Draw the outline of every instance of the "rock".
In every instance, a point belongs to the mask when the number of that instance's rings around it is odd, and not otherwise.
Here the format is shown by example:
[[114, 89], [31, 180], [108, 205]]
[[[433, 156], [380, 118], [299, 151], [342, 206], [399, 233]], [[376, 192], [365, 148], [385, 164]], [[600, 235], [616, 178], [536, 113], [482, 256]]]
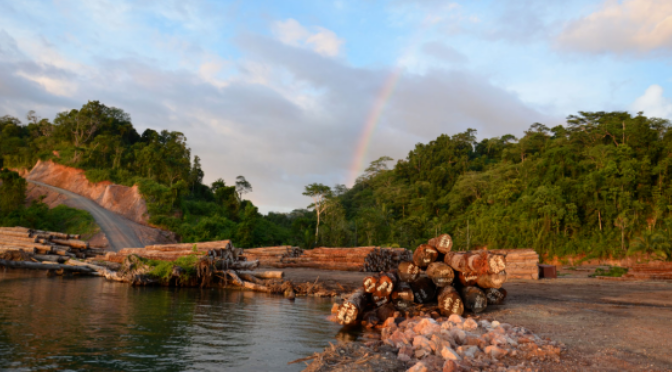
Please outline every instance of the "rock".
[[460, 325], [464, 323], [464, 318], [456, 314], [452, 314], [448, 319], [449, 322]]
[[434, 371], [439, 371], [441, 370], [444, 363], [444, 359], [440, 357], [431, 355], [422, 360], [428, 370], [429, 371], [433, 372]]
[[[416, 336], [413, 340], [413, 347], [416, 351], [415, 352], [417, 358], [421, 358], [423, 356], [430, 355], [432, 351], [431, 344], [429, 340], [426, 337], [422, 336]], [[420, 353], [420, 356], [417, 355]]]
[[416, 364], [407, 370], [407, 372], [428, 372], [428, 370], [424, 363], [422, 362], [417, 362]]
[[492, 322], [491, 325], [492, 328], [495, 328], [500, 326], [500, 322], [499, 322], [495, 320], [495, 321]]
[[409, 346], [404, 345], [399, 349], [398, 358], [398, 359], [406, 362], [411, 360], [414, 355], [414, 349]]
[[449, 332], [455, 343], [460, 345], [464, 345], [466, 341], [466, 334], [463, 330], [456, 328], [452, 328]]
[[459, 367], [458, 366], [455, 362], [451, 360], [447, 360], [444, 364], [442, 370], [442, 372], [455, 372], [459, 371]]
[[425, 318], [418, 323], [413, 329], [415, 333], [423, 335], [427, 335], [440, 332], [441, 327], [434, 319], [430, 318]]
[[469, 345], [465, 345], [458, 347], [457, 351], [459, 355], [460, 355], [465, 358], [473, 358], [477, 355], [476, 354], [480, 352], [480, 350], [477, 346]]
[[457, 353], [456, 351], [451, 348], [447, 346], [443, 346], [441, 350], [441, 356], [446, 360], [456, 361], [457, 360], [461, 360], [461, 358]]
[[500, 359], [500, 358], [505, 356], [508, 354], [508, 350], [503, 349], [497, 346], [496, 346], [490, 345], [492, 346], [487, 346], [484, 350], [485, 354], [492, 356], [493, 358]]
[[485, 320], [482, 320], [478, 322], [481, 327], [485, 329], [489, 328], [491, 327], [491, 323], [489, 321]]
[[478, 325], [476, 321], [471, 318], [470, 318], [466, 320], [463, 325], [463, 329], [468, 330], [474, 330], [478, 328]]

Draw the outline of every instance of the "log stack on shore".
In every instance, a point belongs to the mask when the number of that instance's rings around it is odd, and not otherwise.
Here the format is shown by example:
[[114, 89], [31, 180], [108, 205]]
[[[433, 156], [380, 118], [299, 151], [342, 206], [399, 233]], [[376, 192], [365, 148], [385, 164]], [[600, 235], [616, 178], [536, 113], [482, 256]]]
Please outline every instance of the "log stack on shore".
[[664, 281], [672, 280], [672, 262], [651, 262], [646, 264], [640, 264], [634, 265], [629, 269], [627, 274], [623, 275], [624, 278], [629, 278], [645, 280], [666, 280]]
[[500, 249], [498, 250], [490, 250], [489, 252], [506, 256], [506, 265], [507, 277], [510, 279], [526, 279], [539, 280], [539, 254], [532, 249]]
[[0, 227], [0, 254], [7, 252], [16, 252], [21, 251], [31, 256], [39, 256], [45, 260], [49, 260], [54, 261], [61, 260], [65, 257], [82, 258], [97, 257], [105, 254], [104, 249], [91, 248], [87, 241], [82, 241], [80, 235], [67, 234], [58, 232], [44, 231], [20, 227]]
[[395, 270], [381, 273], [364, 278], [362, 287], [350, 295], [341, 303], [334, 306], [332, 320], [342, 325], [362, 324], [371, 327], [383, 322], [396, 313], [409, 317], [417, 313], [446, 317], [454, 314], [461, 315], [466, 311], [480, 313], [490, 305], [499, 305], [503, 303], [508, 293], [502, 287], [507, 277], [506, 256], [485, 250], [472, 252], [452, 252], [452, 239], [447, 233], [420, 246], [415, 250], [412, 261], [401, 262]]
[[284, 259], [289, 258], [299, 257], [303, 254], [303, 250], [300, 247], [285, 246], [257, 248], [245, 249], [242, 256], [250, 261], [255, 260], [259, 260], [261, 266], [274, 266], [280, 264]]

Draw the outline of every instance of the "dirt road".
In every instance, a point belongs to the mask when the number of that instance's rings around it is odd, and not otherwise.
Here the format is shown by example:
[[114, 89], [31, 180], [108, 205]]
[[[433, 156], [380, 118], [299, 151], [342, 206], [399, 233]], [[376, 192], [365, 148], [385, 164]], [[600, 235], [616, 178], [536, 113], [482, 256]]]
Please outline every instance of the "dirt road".
[[47, 188], [68, 197], [68, 205], [74, 208], [85, 210], [91, 213], [97, 223], [105, 234], [109, 242], [110, 250], [114, 251], [118, 251], [123, 248], [137, 248], [144, 247], [133, 228], [133, 222], [121, 216], [102, 207], [92, 200], [69, 191], [40, 182], [27, 180], [27, 182]]

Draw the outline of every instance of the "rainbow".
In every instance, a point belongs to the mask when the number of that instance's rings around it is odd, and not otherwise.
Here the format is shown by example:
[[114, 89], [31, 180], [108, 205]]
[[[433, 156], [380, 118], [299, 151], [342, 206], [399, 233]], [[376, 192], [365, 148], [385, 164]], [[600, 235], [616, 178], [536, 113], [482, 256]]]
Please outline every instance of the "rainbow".
[[396, 67], [386, 80], [380, 92], [376, 98], [373, 106], [367, 117], [362, 133], [360, 137], [350, 169], [349, 180], [349, 185], [354, 185], [357, 178], [360, 173], [365, 167], [364, 163], [373, 134], [381, 118], [383, 111], [397, 84], [402, 71], [401, 67]]

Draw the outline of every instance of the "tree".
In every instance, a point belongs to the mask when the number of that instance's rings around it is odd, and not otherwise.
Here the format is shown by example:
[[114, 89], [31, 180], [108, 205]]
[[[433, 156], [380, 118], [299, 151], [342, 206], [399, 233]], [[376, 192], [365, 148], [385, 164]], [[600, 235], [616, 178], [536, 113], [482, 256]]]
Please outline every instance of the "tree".
[[236, 191], [240, 200], [243, 201], [242, 196], [247, 193], [252, 192], [252, 187], [250, 183], [246, 180], [244, 176], [241, 175], [236, 178], [236, 184], [235, 182]]
[[4, 170], [0, 170], [0, 216], [6, 216], [22, 207], [26, 196], [26, 181], [15, 172], [3, 169]]
[[306, 196], [312, 197], [313, 203], [307, 207], [315, 210], [317, 218], [317, 222], [315, 234], [315, 245], [318, 241], [320, 218], [321, 214], [326, 210], [328, 206], [327, 199], [331, 196], [332, 192], [330, 187], [319, 183], [315, 183], [305, 186], [305, 192], [302, 194]]

